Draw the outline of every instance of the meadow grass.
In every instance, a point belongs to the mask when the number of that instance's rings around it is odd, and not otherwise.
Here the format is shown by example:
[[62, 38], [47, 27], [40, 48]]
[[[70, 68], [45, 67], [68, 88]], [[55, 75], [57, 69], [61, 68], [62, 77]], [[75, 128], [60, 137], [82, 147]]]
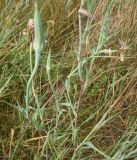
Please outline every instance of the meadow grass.
[[[137, 28], [137, 0], [102, 0], [98, 1], [94, 0], [42, 0], [38, 1], [38, 8], [34, 6], [34, 1], [24, 0], [0, 0], [0, 93], [0, 159], [19, 160], [103, 160], [137, 160], [137, 122], [136, 118], [137, 114], [137, 99], [136, 92], [137, 84], [136, 58], [137, 40], [136, 36]], [[30, 18], [34, 18], [35, 27], [34, 28], [34, 42], [32, 46], [29, 41], [29, 32], [26, 28]], [[44, 36], [44, 46], [40, 48], [43, 41]], [[36, 65], [35, 73], [32, 72]], [[39, 56], [39, 60], [36, 62], [37, 56]]]

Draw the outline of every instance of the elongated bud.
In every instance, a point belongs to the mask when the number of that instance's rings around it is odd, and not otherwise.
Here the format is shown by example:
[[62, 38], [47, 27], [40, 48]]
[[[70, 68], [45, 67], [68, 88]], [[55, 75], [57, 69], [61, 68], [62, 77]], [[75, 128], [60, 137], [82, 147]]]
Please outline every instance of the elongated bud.
[[38, 7], [37, 2], [35, 2], [35, 6], [34, 19], [34, 40], [33, 47], [36, 52], [40, 52], [43, 48], [44, 39], [44, 35], [42, 25], [40, 14]]

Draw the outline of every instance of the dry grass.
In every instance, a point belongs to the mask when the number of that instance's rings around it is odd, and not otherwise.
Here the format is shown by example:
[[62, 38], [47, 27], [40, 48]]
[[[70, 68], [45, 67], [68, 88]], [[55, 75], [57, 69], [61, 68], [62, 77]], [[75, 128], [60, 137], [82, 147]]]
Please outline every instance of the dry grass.
[[[26, 27], [28, 20], [33, 17], [33, 1], [22, 0], [14, 1], [4, 1], [0, 0], [0, 20], [0, 68], [0, 106], [0, 158], [14, 160], [18, 159], [23, 160], [29, 159], [39, 160], [37, 159], [57, 160], [74, 159], [89, 160], [87, 159], [100, 160], [105, 159], [118, 160], [135, 159], [136, 155], [137, 140], [136, 133], [137, 129], [136, 120], [137, 113], [136, 104], [137, 98], [136, 93], [137, 83], [136, 58], [137, 40], [136, 36], [137, 16], [137, 0], [109, 0], [93, 1], [94, 5], [85, 2], [84, 9], [90, 8], [93, 19], [90, 19], [82, 14], [82, 38], [80, 62], [82, 66], [80, 69], [77, 61], [79, 45], [79, 32], [78, 11], [81, 5], [78, 0], [55, 0], [48, 1], [40, 0], [39, 4], [44, 28], [44, 31], [47, 42], [41, 56], [41, 61], [38, 73], [35, 79], [35, 92], [38, 97], [41, 110], [37, 110], [37, 106], [35, 102], [35, 98], [31, 95], [31, 106], [34, 108], [30, 112], [28, 120], [16, 109], [18, 105], [25, 108], [25, 93], [27, 81], [30, 75], [29, 58], [29, 46], [27, 37], [21, 34]], [[51, 64], [50, 77], [48, 74], [46, 68], [49, 51], [51, 52]], [[117, 51], [110, 54], [110, 49]], [[80, 72], [82, 72], [82, 82], [80, 79]], [[79, 110], [75, 109], [79, 102]], [[73, 123], [77, 118], [77, 124]], [[84, 92], [80, 95], [81, 90]]]

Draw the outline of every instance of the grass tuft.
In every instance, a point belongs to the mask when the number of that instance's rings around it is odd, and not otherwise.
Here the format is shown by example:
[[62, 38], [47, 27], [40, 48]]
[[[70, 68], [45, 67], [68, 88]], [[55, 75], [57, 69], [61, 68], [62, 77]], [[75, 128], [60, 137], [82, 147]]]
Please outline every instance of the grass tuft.
[[137, 45], [136, 41], [137, 11], [137, 0], [103, 0], [99, 1], [93, 0], [61, 0], [47, 1], [43, 0], [37, 1], [22, 0], [6, 1], [0, 0], [0, 75], [0, 159], [5, 159], [14, 160], [18, 159], [23, 160], [40, 160], [44, 159], [51, 160], [86, 160], [90, 159], [97, 160], [123, 160], [136, 159], [137, 147], [137, 121], [136, 98], [137, 74], [136, 53]]

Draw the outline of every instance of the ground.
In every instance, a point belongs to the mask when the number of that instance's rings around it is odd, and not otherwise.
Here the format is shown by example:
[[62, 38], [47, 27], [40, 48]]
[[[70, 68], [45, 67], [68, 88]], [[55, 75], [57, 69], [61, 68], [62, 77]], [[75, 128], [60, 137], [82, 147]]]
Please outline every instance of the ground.
[[137, 90], [137, 65], [136, 61], [137, 43], [137, 0], [107, 0], [95, 1], [85, 0], [81, 1], [75, 0], [51, 0], [47, 1], [43, 0], [38, 1], [43, 28], [42, 33], [45, 39], [38, 69], [34, 78], [29, 97], [29, 104], [30, 108], [27, 118], [26, 113], [26, 105], [25, 100], [27, 83], [31, 73], [31, 64], [33, 68], [35, 64], [35, 52], [33, 48], [32, 57], [30, 53], [30, 37], [33, 33], [28, 30], [27, 25], [29, 19], [33, 19], [35, 10], [34, 1], [24, 0], [6, 1], [0, 0], [0, 63], [0, 147], [0, 159], [18, 160], [71, 160], [105, 160], [136, 160], [137, 154], [137, 123], [136, 119], [137, 113], [137, 98], [136, 94]]

